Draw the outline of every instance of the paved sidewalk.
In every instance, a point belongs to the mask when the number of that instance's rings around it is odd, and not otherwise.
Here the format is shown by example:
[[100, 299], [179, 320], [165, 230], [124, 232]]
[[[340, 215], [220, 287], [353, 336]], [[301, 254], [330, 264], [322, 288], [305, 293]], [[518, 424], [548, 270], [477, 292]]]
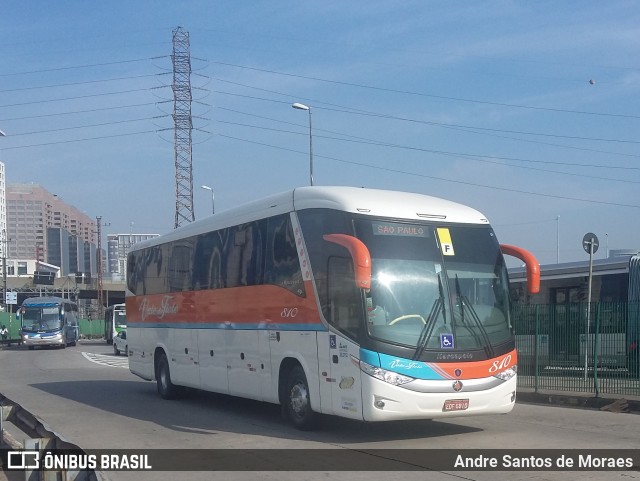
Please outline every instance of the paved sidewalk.
[[521, 388], [519, 387], [517, 391], [517, 402], [535, 404], [549, 405], [569, 407], [595, 409], [606, 411], [622, 413], [640, 414], [640, 396], [633, 396], [606, 394], [596, 397], [591, 393], [562, 391], [540, 390], [537, 392], [532, 388]]

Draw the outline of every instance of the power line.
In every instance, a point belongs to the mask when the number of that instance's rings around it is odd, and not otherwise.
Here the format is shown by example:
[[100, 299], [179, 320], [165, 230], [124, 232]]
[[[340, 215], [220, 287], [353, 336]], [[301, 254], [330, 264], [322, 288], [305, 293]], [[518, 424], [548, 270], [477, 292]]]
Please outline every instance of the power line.
[[418, 92], [380, 87], [362, 84], [333, 80], [295, 74], [228, 63], [216, 61], [211, 62], [215, 64], [267, 73], [303, 79], [348, 86], [380, 91], [432, 98], [461, 102], [489, 105], [504, 107], [573, 114], [624, 118], [635, 119], [640, 119], [639, 115], [609, 113], [601, 112], [595, 112], [535, 106], [487, 101], [457, 97], [443, 96]]
[[[640, 167], [618, 166], [594, 164], [564, 162], [555, 160], [551, 161], [546, 161], [509, 157], [488, 155], [484, 154], [474, 154], [446, 151], [441, 151], [433, 149], [422, 149], [411, 147], [406, 147], [411, 149], [452, 156], [475, 157], [498, 160], [543, 164], [562, 165], [572, 167], [585, 167], [635, 171], [640, 169]], [[328, 132], [366, 141], [362, 143], [371, 143], [383, 145], [394, 145], [400, 147], [404, 147], [398, 144], [389, 144], [369, 139], [344, 134], [319, 128], [314, 131], [323, 132]], [[217, 107], [219, 109], [226, 110], [271, 121], [284, 123], [291, 125], [298, 125], [272, 118], [259, 116], [251, 113]], [[237, 123], [237, 125], [264, 129], [270, 128]], [[221, 121], [217, 121], [221, 123], [228, 123], [233, 124], [233, 122]], [[291, 133], [302, 134], [298, 132], [289, 132]], [[347, 140], [337, 138], [334, 140]]]
[[74, 130], [86, 128], [100, 127], [110, 125], [114, 125], [126, 123], [129, 123], [147, 120], [152, 120], [169, 116], [167, 115], [160, 115], [156, 116], [134, 119], [124, 120], [108, 122], [93, 124], [88, 124], [79, 126], [63, 127], [54, 129], [38, 131], [18, 133], [12, 133], [12, 137], [37, 134], [57, 132], [69, 130]]
[[152, 130], [108, 135], [79, 139], [75, 139], [56, 141], [36, 144], [32, 144], [19, 146], [2, 147], [2, 151], [9, 150], [15, 150], [20, 149], [37, 147], [72, 143], [106, 139], [139, 135], [152, 133], [156, 133], [171, 129], [158, 129]]
[[99, 83], [103, 83], [115, 81], [128, 80], [150, 77], [155, 77], [159, 74], [146, 74], [142, 75], [125, 77], [120, 77], [108, 79], [102, 79], [68, 83], [62, 84], [57, 84], [41, 86], [22, 87], [18, 88], [10, 89], [0, 90], [0, 93], [14, 92], [32, 90], [63, 87], [72, 86], [92, 84]]
[[126, 60], [91, 64], [85, 64], [72, 66], [43, 69], [21, 72], [6, 73], [0, 74], [0, 77], [16, 76], [25, 75], [36, 74], [59, 71], [88, 68], [93, 68], [97, 67], [115, 65], [138, 62], [159, 59], [169, 57], [167, 56], [160, 56], [156, 57], [151, 57], [147, 58]]
[[[460, 129], [468, 129], [492, 132], [499, 132], [526, 135], [559, 138], [564, 138], [574, 140], [581, 140], [605, 142], [640, 144], [640, 141], [621, 139], [598, 138], [581, 136], [563, 135], [551, 133], [534, 132], [492, 128], [469, 125], [420, 120], [404, 117], [351, 108], [334, 104], [328, 104], [324, 102], [318, 102], [327, 105], [331, 105], [345, 110], [334, 109], [326, 107], [317, 107], [318, 100], [312, 99], [317, 108], [321, 108], [325, 110], [376, 117], [442, 127]], [[291, 94], [264, 89], [236, 82], [228, 81], [214, 77], [214, 80], [235, 85], [284, 96], [291, 98]], [[215, 91], [219, 94], [224, 92]]]
[[[315, 134], [314, 137], [319, 138], [370, 145], [410, 150], [435, 154], [498, 165], [550, 173], [609, 181], [627, 183], [640, 184], [640, 181], [636, 181], [625, 179], [619, 179], [583, 174], [574, 173], [531, 167], [507, 164], [493, 160], [488, 160], [479, 155], [442, 151], [411, 146], [381, 142], [369, 139], [359, 138], [353, 139], [332, 137]], [[304, 133], [291, 131], [225, 121], [217, 121], [220, 123], [239, 126], [299, 135], [307, 135]], [[640, 170], [640, 168], [629, 168], [627, 169]], [[317, 129], [318, 132], [323, 129]]]
[[[635, 158], [639, 158], [640, 155], [609, 151], [604, 150], [543, 142], [538, 140], [525, 139], [503, 136], [486, 132], [478, 132], [473, 130], [467, 130], [461, 127], [451, 127], [432, 123], [432, 125], [453, 130], [481, 135], [542, 145], [546, 145], [560, 148], [598, 153]], [[347, 107], [341, 107], [341, 109], [333, 109], [316, 105], [315, 109], [321, 109], [365, 116], [369, 115], [403, 121], [404, 119], [399, 117], [395, 117], [385, 114], [368, 113], [364, 111]], [[290, 101], [278, 100], [215, 90], [213, 92], [225, 95], [276, 103], [283, 104], [290, 104]], [[407, 119], [407, 121], [411, 121], [415, 123], [428, 122], [415, 119]], [[296, 97], [302, 100], [306, 100], [304, 98]], [[326, 102], [318, 102], [322, 105]], [[469, 127], [469, 129], [473, 129], [475, 127]], [[598, 139], [588, 139], [592, 141]]]
[[171, 102], [168, 100], [166, 101], [162, 101], [145, 103], [124, 105], [121, 106], [105, 107], [90, 109], [65, 112], [61, 112], [28, 116], [0, 119], [0, 122], [3, 122], [41, 118], [69, 115], [73, 115], [85, 113], [92, 113], [102, 111], [115, 110], [147, 106], [156, 105], [160, 103], [164, 103]]
[[[394, 173], [398, 173], [441, 181], [488, 189], [505, 191], [515, 193], [565, 200], [576, 201], [604, 205], [635, 208], [640, 208], [640, 205], [619, 203], [557, 195], [534, 192], [518, 189], [487, 185], [458, 180], [450, 179], [396, 169], [368, 164], [360, 162], [350, 161], [329, 156], [317, 155], [317, 157], [335, 161], [342, 163], [381, 170]], [[218, 136], [235, 140], [273, 148], [300, 154], [308, 155], [308, 152], [304, 152], [296, 150], [272, 145], [217, 133]]]
[[122, 91], [101, 93], [84, 95], [80, 96], [34, 101], [12, 104], [0, 105], [0, 108], [6, 108], [29, 105], [44, 103], [58, 102], [60, 101], [75, 100], [105, 96], [116, 95], [138, 92], [154, 90], [163, 87], [148, 87], [150, 88], [145, 88], [126, 90]]

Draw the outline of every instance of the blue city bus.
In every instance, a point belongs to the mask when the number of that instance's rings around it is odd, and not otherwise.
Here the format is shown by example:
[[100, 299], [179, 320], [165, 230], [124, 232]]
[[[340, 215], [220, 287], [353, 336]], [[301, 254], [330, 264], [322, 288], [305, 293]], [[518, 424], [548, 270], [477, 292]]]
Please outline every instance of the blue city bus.
[[76, 304], [66, 299], [55, 297], [32, 297], [25, 300], [18, 312], [18, 316], [21, 323], [20, 335], [22, 344], [26, 345], [29, 349], [33, 349], [37, 346], [56, 346], [65, 348], [69, 345], [75, 346], [79, 337], [78, 316], [78, 309]]

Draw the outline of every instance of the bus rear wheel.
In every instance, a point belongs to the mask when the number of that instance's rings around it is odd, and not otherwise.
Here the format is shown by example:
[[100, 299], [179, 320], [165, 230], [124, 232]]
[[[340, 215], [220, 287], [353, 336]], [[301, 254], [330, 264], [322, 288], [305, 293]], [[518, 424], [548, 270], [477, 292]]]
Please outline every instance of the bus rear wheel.
[[181, 391], [180, 387], [173, 384], [171, 380], [170, 370], [168, 360], [166, 354], [163, 352], [160, 356], [158, 363], [156, 375], [157, 387], [158, 392], [162, 398], [167, 400], [176, 399], [179, 395]]
[[287, 385], [285, 411], [289, 420], [297, 429], [304, 430], [309, 430], [315, 427], [317, 420], [317, 415], [311, 408], [310, 398], [308, 385], [305, 373], [301, 366], [295, 366], [289, 374]]

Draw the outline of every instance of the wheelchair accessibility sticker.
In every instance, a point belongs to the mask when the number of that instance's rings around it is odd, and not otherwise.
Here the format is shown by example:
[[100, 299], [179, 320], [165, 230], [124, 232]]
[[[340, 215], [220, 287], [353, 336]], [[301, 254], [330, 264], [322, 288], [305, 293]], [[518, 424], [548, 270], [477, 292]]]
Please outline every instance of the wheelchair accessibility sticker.
[[442, 333], [444, 334], [440, 334], [440, 342], [441, 348], [446, 349], [453, 349], [454, 347], [454, 341], [453, 334], [447, 333]]

